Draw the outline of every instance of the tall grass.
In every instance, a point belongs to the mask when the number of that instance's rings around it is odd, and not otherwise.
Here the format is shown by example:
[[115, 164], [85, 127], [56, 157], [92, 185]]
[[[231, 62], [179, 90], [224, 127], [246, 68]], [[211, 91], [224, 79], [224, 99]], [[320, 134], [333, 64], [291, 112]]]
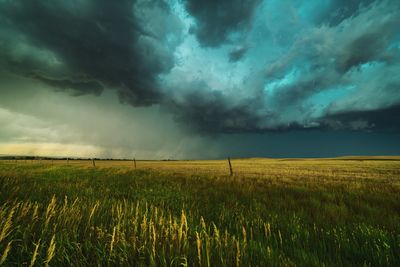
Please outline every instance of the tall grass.
[[113, 167], [96, 169], [77, 166], [19, 165], [0, 163], [0, 264], [10, 266], [224, 266], [398, 266], [400, 262], [400, 191], [397, 185], [398, 176], [388, 174], [381, 184], [362, 181], [357, 186], [347, 181], [331, 183], [304, 180], [304, 184], [271, 182], [268, 178], [236, 177], [204, 175], [176, 174], [143, 170], [132, 170]]

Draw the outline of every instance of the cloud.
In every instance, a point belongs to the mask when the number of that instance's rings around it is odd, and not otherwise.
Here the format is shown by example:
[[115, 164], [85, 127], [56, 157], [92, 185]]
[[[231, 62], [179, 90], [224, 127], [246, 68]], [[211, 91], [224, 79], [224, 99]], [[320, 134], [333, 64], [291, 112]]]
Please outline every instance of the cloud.
[[328, 128], [340, 129], [357, 130], [361, 130], [378, 132], [389, 133], [400, 133], [400, 105], [392, 106], [391, 107], [374, 110], [350, 111], [344, 111], [340, 113], [329, 115], [324, 118], [323, 125]]
[[362, 10], [359, 15], [345, 20], [338, 25], [333, 27], [325, 26], [314, 27], [305, 32], [296, 39], [289, 52], [272, 64], [267, 69], [267, 76], [272, 78], [281, 76], [296, 67], [307, 74], [317, 71], [315, 77], [317, 77], [326, 70], [330, 72], [335, 72], [340, 75], [344, 75], [352, 68], [371, 61], [389, 61], [395, 57], [398, 53], [397, 49], [389, 50], [390, 45], [396, 41], [398, 30], [397, 26], [400, 20], [399, 4], [397, 4], [395, 9], [385, 1], [386, 4], [374, 4]]
[[240, 46], [233, 49], [229, 52], [229, 61], [232, 62], [236, 62], [243, 58], [248, 49], [248, 47], [244, 46]]
[[380, 124], [376, 122], [372, 113], [390, 109], [399, 105], [400, 35], [400, 3], [394, 0], [334, 1], [325, 4], [320, 1], [272, 1], [250, 0], [245, 1], [155, 0], [132, 0], [110, 1], [106, 0], [62, 1], [0, 1], [0, 66], [2, 70], [77, 96], [88, 94], [101, 95], [109, 89], [114, 89], [120, 101], [135, 106], [159, 106], [188, 129], [205, 133], [233, 133], [294, 130], [293, 129], [335, 128], [379, 130]]
[[[368, 121], [371, 113], [380, 111], [399, 104], [400, 100], [396, 92], [400, 85], [399, 77], [395, 74], [399, 69], [400, 65], [398, 60], [400, 56], [398, 44], [398, 39], [400, 19], [400, 6], [398, 2], [388, 1], [372, 3], [367, 7], [361, 8], [357, 14], [344, 20], [335, 26], [325, 26], [314, 27], [299, 36], [288, 53], [277, 60], [267, 68], [266, 74], [272, 86], [266, 87], [269, 95], [269, 102], [286, 107], [281, 110], [298, 110], [304, 115], [289, 116], [289, 120], [293, 120], [302, 124], [306, 121], [320, 122], [325, 120], [325, 116], [329, 117], [336, 112], [343, 114], [336, 119], [345, 120], [345, 114], [357, 113], [362, 120]], [[316, 113], [315, 109], [320, 109]]]
[[331, 26], [335, 26], [342, 22], [342, 21], [347, 19], [357, 14], [359, 10], [368, 6], [376, 0], [336, 0], [334, 1], [330, 1], [329, 6], [327, 10], [321, 14], [320, 21], [321, 24], [327, 24]]
[[[400, 23], [399, 3], [391, 1], [380, 1], [356, 10], [348, 17], [336, 25], [313, 25], [297, 35], [288, 51], [266, 64], [260, 64], [263, 54], [252, 54], [251, 48], [247, 51], [240, 48], [231, 50], [230, 64], [221, 72], [211, 72], [203, 70], [191, 80], [179, 79], [169, 86], [177, 94], [169, 96], [168, 106], [178, 120], [198, 131], [231, 133], [238, 132], [258, 132], [331, 127], [338, 130], [341, 124], [344, 129], [371, 130], [379, 130], [378, 124], [369, 121], [371, 116], [360, 112], [360, 118], [348, 122], [340, 116], [344, 123], [335, 125], [326, 123], [336, 112], [344, 114], [366, 110], [371, 113], [400, 103], [394, 88], [399, 88], [398, 75], [395, 74], [399, 66], [397, 59], [400, 55], [397, 25]], [[242, 56], [242, 52], [247, 52], [246, 60], [257, 63], [250, 67], [244, 63], [240, 66], [256, 68], [238, 83], [224, 80], [224, 76]], [[197, 66], [189, 65], [187, 70], [178, 76], [185, 77]], [[215, 75], [219, 82], [212, 82]], [[211, 63], [207, 68], [214, 68]], [[251, 46], [263, 45], [259, 43]]]
[[[171, 100], [165, 104], [169, 111], [175, 114], [175, 119], [180, 122], [189, 127], [197, 132], [206, 133], [224, 133], [243, 132], [254, 131], [266, 117], [256, 113], [258, 103], [251, 98], [237, 102], [230, 98], [225, 96], [220, 91], [204, 90], [205, 85], [198, 84], [200, 89], [189, 92], [177, 98]], [[183, 110], [186, 112], [181, 112]]]
[[73, 89], [74, 91], [74, 95], [79, 96], [80, 94], [84, 94], [91, 93], [95, 95], [99, 95], [101, 94], [103, 90], [103, 86], [98, 82], [94, 80], [82, 80], [62, 79], [58, 79], [46, 78], [46, 77], [36, 74], [32, 76], [32, 77], [50, 86], [64, 90]]
[[196, 20], [196, 25], [192, 28], [192, 32], [194, 33], [201, 44], [206, 47], [216, 47], [224, 43], [229, 40], [230, 34], [243, 30], [247, 30], [250, 25], [256, 7], [262, 1], [258, 0], [221, 0], [217, 1], [213, 0], [184, 0], [185, 6], [189, 14], [191, 14]]
[[163, 1], [135, 1], [125, 0], [113, 2], [107, 0], [70, 2], [57, 0], [48, 2], [34, 0], [29, 2], [23, 1], [2, 1], [0, 15], [3, 26], [0, 34], [3, 40], [1, 45], [4, 50], [1, 54], [1, 60], [3, 67], [22, 75], [27, 75], [59, 88], [76, 90], [77, 94], [98, 93], [105, 87], [123, 88], [119, 92], [122, 98], [129, 98], [128, 102], [134, 105], [147, 105], [159, 102], [160, 94], [156, 80], [158, 74], [166, 72], [174, 65], [173, 51], [178, 42], [180, 31], [180, 24]]

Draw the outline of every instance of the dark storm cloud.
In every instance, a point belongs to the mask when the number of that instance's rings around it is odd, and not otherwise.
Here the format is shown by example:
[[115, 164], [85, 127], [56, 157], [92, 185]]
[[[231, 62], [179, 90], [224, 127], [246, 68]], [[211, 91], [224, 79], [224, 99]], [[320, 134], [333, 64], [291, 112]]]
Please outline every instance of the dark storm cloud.
[[[169, 13], [168, 6], [161, 1], [132, 1], [128, 0], [114, 1], [103, 0], [76, 2], [62, 1], [33, 1], [5, 1], [1, 2], [0, 18], [6, 26], [3, 35], [3, 43], [16, 41], [25, 42], [36, 49], [50, 51], [59, 64], [54, 64], [54, 68], [62, 69], [63, 74], [59, 76], [42, 68], [40, 60], [35, 61], [27, 55], [22, 58], [12, 58], [16, 52], [10, 51], [6, 55], [2, 54], [2, 61], [7, 65], [3, 67], [21, 74], [28, 73], [51, 85], [61, 88], [71, 88], [77, 90], [78, 94], [85, 93], [98, 93], [101, 89], [100, 83], [108, 87], [124, 87], [128, 92], [122, 92], [123, 96], [130, 96], [129, 102], [135, 105], [146, 105], [158, 102], [160, 97], [156, 82], [156, 75], [166, 72], [173, 66], [172, 52], [162, 43], [168, 34], [150, 23], [161, 23], [152, 15], [162, 15], [168, 19]], [[85, 76], [90, 82], [74, 81], [72, 76]], [[30, 62], [25, 66], [20, 64], [21, 60]], [[175, 34], [175, 29], [169, 28], [170, 33]]]
[[340, 73], [344, 73], [348, 72], [352, 68], [371, 61], [378, 61], [391, 63], [390, 61], [396, 56], [396, 52], [394, 53], [387, 50], [387, 49], [393, 40], [398, 31], [398, 26], [400, 22], [400, 17], [396, 15], [393, 19], [386, 22], [375, 28], [371, 27], [372, 29], [363, 33], [355, 39], [349, 41], [338, 54], [336, 62], [336, 67]]
[[326, 13], [321, 14], [321, 23], [330, 25], [335, 26], [344, 20], [352, 16], [356, 15], [359, 10], [369, 5], [376, 0], [336, 0], [331, 2], [329, 8]]
[[238, 61], [243, 58], [248, 49], [248, 47], [243, 46], [239, 46], [230, 51], [229, 56], [229, 60], [230, 62], [234, 62]]
[[[34, 79], [58, 89], [72, 91], [72, 95], [91, 94], [99, 95], [106, 88], [115, 89], [121, 102], [137, 106], [158, 104], [185, 126], [204, 133], [258, 132], [316, 128], [377, 129], [391, 123], [374, 114], [400, 104], [398, 89], [400, 85], [400, 61], [399, 48], [400, 2], [395, 0], [379, 1], [332, 1], [323, 20], [315, 22], [315, 16], [307, 20], [313, 2], [308, 0], [301, 4], [290, 1], [233, 0], [180, 0], [168, 2], [161, 0], [124, 0], [50, 1], [30, 0], [0, 1], [0, 66], [3, 70]], [[192, 31], [196, 38], [188, 37], [185, 32], [194, 19]], [[340, 98], [331, 90], [346, 91]], [[290, 10], [288, 14], [279, 12], [274, 14], [274, 10]], [[273, 5], [288, 6], [284, 9]]]
[[32, 77], [52, 87], [59, 88], [63, 90], [73, 89], [74, 91], [74, 95], [79, 96], [77, 95], [90, 93], [95, 95], [99, 95], [101, 94], [103, 90], [103, 86], [98, 82], [93, 80], [80, 80], [74, 79], [76, 80], [63, 79], [57, 80], [49, 78], [44, 77], [37, 74], [36, 74]]
[[261, 90], [253, 90], [252, 94], [245, 97], [241, 96], [235, 97], [229, 94], [211, 88], [205, 83], [201, 81], [197, 81], [189, 84], [180, 84], [184, 88], [191, 88], [191, 91], [186, 91], [181, 88], [177, 88], [175, 95], [172, 95], [161, 104], [169, 111], [173, 113], [176, 121], [181, 123], [193, 131], [204, 134], [217, 134], [222, 133], [226, 134], [239, 133], [251, 133], [278, 132], [309, 128], [309, 125], [304, 125], [293, 121], [288, 123], [281, 121], [280, 115], [280, 111], [270, 109], [265, 106], [265, 100]]
[[230, 33], [241, 30], [245, 30], [249, 27], [255, 8], [262, 0], [217, 0], [219, 1], [211, 0], [183, 0], [185, 4], [187, 11], [195, 18], [197, 23], [192, 30], [201, 44], [207, 47], [216, 47], [227, 41]]
[[[181, 101], [174, 99], [167, 103], [167, 107], [174, 112], [176, 121], [183, 123], [188, 126], [193, 130], [205, 133], [222, 133], [247, 132], [256, 131], [259, 126], [266, 118], [267, 114], [257, 114], [256, 111], [261, 103], [254, 99], [248, 99], [235, 103], [230, 102], [229, 99], [220, 92], [215, 91], [211, 91], [206, 94], [200, 90], [184, 95]], [[181, 112], [183, 110], [186, 112]]]
[[372, 131], [376, 132], [395, 133], [400, 133], [400, 105], [390, 107], [376, 110], [364, 111], [350, 111], [331, 115], [327, 115], [322, 121], [322, 125], [328, 128], [356, 130]]

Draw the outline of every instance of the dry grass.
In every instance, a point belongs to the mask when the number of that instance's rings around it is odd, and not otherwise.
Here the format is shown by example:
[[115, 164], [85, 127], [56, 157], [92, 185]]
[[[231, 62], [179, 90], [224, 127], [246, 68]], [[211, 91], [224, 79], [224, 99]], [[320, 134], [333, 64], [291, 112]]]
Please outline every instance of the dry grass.
[[[400, 186], [400, 156], [375, 156], [365, 157], [346, 157], [319, 159], [271, 159], [261, 158], [239, 159], [233, 159], [232, 163], [235, 176], [245, 178], [265, 178], [277, 183], [302, 183], [306, 182], [327, 183], [340, 183], [347, 182], [355, 185], [366, 182], [373, 183], [390, 183], [394, 185]], [[227, 160], [159, 161], [150, 161], [136, 160], [137, 164], [137, 170], [152, 170], [171, 173], [169, 174], [225, 176], [230, 174]], [[59, 166], [72, 166], [93, 168], [91, 160], [69, 160], [67, 165], [67, 160], [44, 161], [29, 161], [21, 160], [16, 163], [10, 160], [8, 164], [39, 164]], [[118, 168], [122, 172], [134, 169], [133, 161], [118, 161], [96, 160], [96, 168]]]

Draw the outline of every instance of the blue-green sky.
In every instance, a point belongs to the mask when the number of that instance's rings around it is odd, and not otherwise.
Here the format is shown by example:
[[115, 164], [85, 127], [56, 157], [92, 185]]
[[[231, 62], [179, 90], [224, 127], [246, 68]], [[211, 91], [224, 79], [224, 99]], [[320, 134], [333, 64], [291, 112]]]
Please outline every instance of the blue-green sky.
[[400, 154], [400, 1], [394, 0], [203, 0], [130, 0], [112, 1], [104, 0], [44, 1], [0, 0], [0, 122], [3, 126], [0, 132], [0, 154], [35, 154], [113, 157], [172, 158], [211, 158], [228, 156], [315, 156]]

